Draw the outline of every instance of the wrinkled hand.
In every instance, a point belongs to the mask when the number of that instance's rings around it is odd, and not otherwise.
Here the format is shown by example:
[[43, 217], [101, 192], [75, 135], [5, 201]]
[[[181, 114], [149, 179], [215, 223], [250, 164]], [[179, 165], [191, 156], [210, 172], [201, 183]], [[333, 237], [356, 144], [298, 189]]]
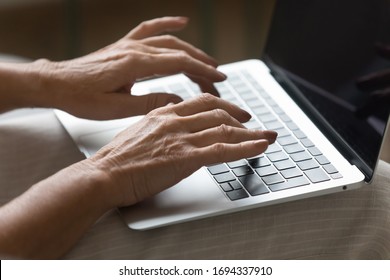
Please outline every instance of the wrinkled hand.
[[179, 73], [183, 73], [199, 85], [204, 92], [215, 92], [212, 83], [222, 81], [227, 77], [216, 70], [217, 64], [215, 60], [193, 46], [171, 35], [158, 35], [166, 32], [180, 30], [186, 26], [188, 19], [181, 17], [163, 17], [141, 23], [122, 39], [104, 48], [83, 57], [67, 61], [57, 62], [51, 62], [44, 60], [38, 60], [35, 64], [39, 66], [43, 83], [50, 95], [47, 102], [52, 107], [57, 107], [77, 116], [94, 119], [112, 119], [145, 114], [154, 109], [172, 102], [177, 104], [182, 99], [174, 94], [160, 93], [155, 93], [144, 96], [133, 96], [129, 94], [133, 83], [139, 79]]
[[232, 104], [208, 94], [203, 94], [198, 97], [181, 103], [157, 109], [148, 114], [139, 122], [118, 135], [111, 143], [101, 149], [92, 157], [88, 159], [96, 169], [102, 170], [108, 179], [108, 184], [116, 197], [114, 206], [123, 206], [135, 204], [173, 185], [193, 173], [202, 166], [222, 162], [227, 162], [258, 155], [265, 151], [269, 144], [275, 141], [277, 134], [272, 131], [248, 130], [241, 123], [250, 120], [249, 113]]

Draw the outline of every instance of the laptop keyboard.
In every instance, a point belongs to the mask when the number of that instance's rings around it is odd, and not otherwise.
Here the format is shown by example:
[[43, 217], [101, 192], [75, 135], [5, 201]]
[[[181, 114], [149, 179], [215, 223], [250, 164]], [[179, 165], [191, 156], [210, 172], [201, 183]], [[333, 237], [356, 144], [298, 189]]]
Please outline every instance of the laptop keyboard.
[[[250, 129], [261, 129], [274, 130], [279, 134], [275, 143], [269, 146], [265, 152], [257, 157], [208, 166], [207, 170], [227, 196], [232, 201], [279, 191], [342, 178], [341, 174], [313, 143], [246, 70], [239, 72], [227, 73], [228, 77], [226, 82], [215, 84], [222, 98], [235, 104], [252, 113], [252, 119], [245, 126]], [[198, 86], [190, 82], [185, 84], [173, 84], [165, 88], [158, 88], [150, 89], [154, 92], [170, 91], [180, 95], [184, 100], [199, 93]]]

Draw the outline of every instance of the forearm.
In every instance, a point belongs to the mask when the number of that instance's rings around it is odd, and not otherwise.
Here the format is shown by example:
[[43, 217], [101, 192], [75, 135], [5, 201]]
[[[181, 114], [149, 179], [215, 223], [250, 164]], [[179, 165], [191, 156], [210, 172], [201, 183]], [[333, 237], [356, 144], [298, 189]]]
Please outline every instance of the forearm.
[[36, 184], [28, 191], [0, 209], [0, 247], [2, 256], [14, 258], [36, 258], [43, 259], [60, 257], [70, 249], [84, 233], [98, 218], [115, 205], [111, 198], [104, 175], [99, 171], [91, 166], [86, 160], [63, 170], [49, 178]]
[[42, 73], [42, 68], [49, 63], [44, 60], [39, 60], [29, 63], [0, 63], [0, 113], [14, 109], [25, 107], [48, 107], [51, 100], [47, 98], [48, 90], [45, 90], [45, 85], [47, 78]]

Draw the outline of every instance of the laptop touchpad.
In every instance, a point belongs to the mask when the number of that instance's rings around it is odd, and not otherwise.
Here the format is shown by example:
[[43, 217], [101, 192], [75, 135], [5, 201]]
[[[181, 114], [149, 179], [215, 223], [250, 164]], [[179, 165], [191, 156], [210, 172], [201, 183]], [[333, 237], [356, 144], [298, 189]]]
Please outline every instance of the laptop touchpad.
[[84, 135], [80, 136], [78, 140], [78, 144], [82, 151], [85, 155], [87, 157], [89, 157], [93, 155], [102, 147], [107, 144], [120, 132], [124, 129], [124, 127], [120, 127], [118, 128], [112, 129], [98, 132]]

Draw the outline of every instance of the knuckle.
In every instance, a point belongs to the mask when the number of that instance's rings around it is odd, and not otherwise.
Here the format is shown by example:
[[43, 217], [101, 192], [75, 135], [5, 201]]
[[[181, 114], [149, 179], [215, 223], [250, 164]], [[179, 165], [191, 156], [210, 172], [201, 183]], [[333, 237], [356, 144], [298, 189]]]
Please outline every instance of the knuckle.
[[179, 40], [174, 36], [169, 34], [164, 34], [166, 35], [162, 35], [161, 38], [168, 43], [175, 43]]
[[138, 27], [140, 31], [145, 31], [149, 30], [151, 25], [150, 21], [143, 21], [145, 22], [141, 22], [138, 26]]
[[156, 131], [160, 134], [165, 134], [171, 131], [172, 126], [172, 122], [169, 119], [165, 118], [159, 120], [158, 127]]
[[160, 120], [159, 126], [159, 130], [162, 134], [171, 133], [175, 133], [183, 130], [183, 124], [180, 120], [180, 118], [174, 115], [168, 115], [166, 116]]
[[188, 64], [190, 63], [192, 59], [190, 57], [185, 51], [180, 50], [178, 51], [177, 51], [176, 55], [177, 59], [181, 61], [184, 64]]
[[212, 112], [213, 117], [217, 119], [219, 119], [223, 118], [223, 113], [221, 109], [217, 108], [218, 109], [213, 109]]
[[157, 117], [163, 114], [164, 112], [165, 114], [163, 106], [162, 108], [157, 108], [147, 113], [147, 116], [150, 117]]
[[127, 59], [129, 61], [134, 61], [138, 59], [138, 58], [137, 54], [136, 56], [133, 50], [126, 50], [125, 52], [124, 50], [124, 55]]
[[212, 114], [213, 112], [214, 117], [224, 122], [228, 122], [226, 121], [230, 120], [230, 116], [225, 110], [217, 108], [218, 109], [213, 109]]
[[198, 98], [199, 101], [205, 105], [208, 105], [209, 104], [215, 107], [216, 103], [216, 97], [214, 97], [214, 96], [210, 94], [204, 93], [205, 94], [201, 94]]
[[232, 135], [233, 132], [231, 127], [228, 126], [224, 124], [223, 124], [218, 127], [218, 133], [224, 137], [225, 139], [229, 139]]
[[224, 160], [226, 153], [226, 148], [225, 144], [221, 143], [215, 143], [212, 147], [213, 151], [217, 157], [219, 161], [224, 161]]

